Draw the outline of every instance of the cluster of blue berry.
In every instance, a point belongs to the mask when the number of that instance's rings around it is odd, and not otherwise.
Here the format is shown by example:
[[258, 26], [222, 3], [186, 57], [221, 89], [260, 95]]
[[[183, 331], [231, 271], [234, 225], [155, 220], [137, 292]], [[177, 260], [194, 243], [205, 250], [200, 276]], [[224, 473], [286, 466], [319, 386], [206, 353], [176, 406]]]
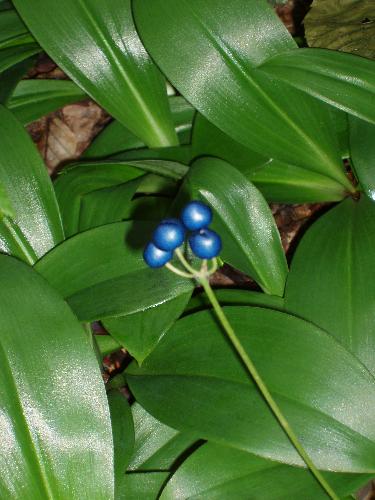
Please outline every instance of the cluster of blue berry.
[[179, 219], [175, 218], [162, 220], [154, 232], [152, 241], [147, 244], [143, 254], [145, 262], [152, 268], [162, 267], [172, 259], [174, 251], [184, 243], [187, 232], [190, 232], [188, 239], [189, 244], [194, 255], [202, 259], [212, 259], [219, 254], [222, 246], [220, 236], [215, 232], [209, 229], [208, 226], [212, 220], [212, 212], [210, 207], [199, 201], [191, 201], [186, 205], [182, 211]]

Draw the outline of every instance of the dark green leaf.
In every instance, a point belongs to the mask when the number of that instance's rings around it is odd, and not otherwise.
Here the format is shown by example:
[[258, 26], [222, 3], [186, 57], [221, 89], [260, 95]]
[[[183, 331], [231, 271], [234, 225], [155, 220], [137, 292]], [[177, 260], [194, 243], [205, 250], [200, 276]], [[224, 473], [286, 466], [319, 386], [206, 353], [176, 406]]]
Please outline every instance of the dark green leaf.
[[196, 441], [192, 434], [182, 433], [171, 428], [156, 419], [137, 403], [132, 405], [132, 409], [135, 431], [135, 441], [134, 452], [129, 466], [129, 470], [151, 471], [153, 470], [166, 471], [170, 469], [180, 455]]
[[116, 500], [155, 500], [158, 496], [163, 484], [168, 477], [169, 473], [167, 472], [143, 472], [141, 473], [129, 473], [124, 476], [115, 497]]
[[368, 104], [374, 100], [375, 88], [375, 62], [361, 57], [331, 50], [317, 49], [300, 49], [296, 51], [289, 51], [278, 55], [263, 64], [260, 69], [268, 74], [281, 80], [287, 84], [327, 103], [367, 121], [375, 123], [375, 107]]
[[177, 142], [168, 105], [164, 79], [152, 62], [139, 39], [133, 22], [130, 0], [113, 0], [110, 4], [105, 0], [66, 0], [62, 2], [46, 0], [14, 0], [14, 4], [23, 19], [37, 40], [58, 65], [88, 94], [148, 145], [158, 147], [177, 144]]
[[0, 104], [7, 104], [8, 101], [20, 79], [25, 75], [28, 70], [33, 64], [35, 60], [34, 56], [28, 59], [24, 60], [0, 74]]
[[1, 371], [0, 407], [3, 432], [0, 447], [0, 498], [15, 498], [42, 499], [58, 498], [107, 500], [113, 498], [113, 451], [109, 413], [104, 387], [96, 360], [87, 337], [74, 315], [54, 289], [32, 269], [14, 258], [2, 255], [0, 259], [0, 289]]
[[354, 169], [361, 186], [366, 194], [373, 200], [375, 200], [375, 181], [374, 177], [375, 167], [375, 125], [363, 121], [354, 117], [349, 117], [350, 141], [350, 153]]
[[[84, 153], [84, 158], [98, 158], [116, 154], [128, 150], [145, 147], [144, 143], [133, 134], [124, 126], [119, 122], [115, 120], [106, 127], [98, 136]], [[169, 102], [175, 127], [175, 129], [181, 143], [189, 142], [189, 138], [191, 129], [191, 125], [195, 110], [186, 100], [179, 96], [174, 96], [169, 98]]]
[[[168, 482], [161, 496], [161, 500], [183, 500], [192, 498], [210, 500], [228, 500], [246, 498], [268, 500], [302, 499], [326, 500], [327, 496], [310, 472], [300, 468], [292, 467], [273, 462], [242, 451], [211, 443], [207, 443], [199, 448], [196, 452], [187, 459]], [[372, 475], [364, 475], [325, 473], [326, 478], [335, 491], [341, 498], [345, 495], [354, 491], [370, 479]]]
[[186, 189], [192, 198], [198, 197], [211, 206], [214, 212], [213, 228], [221, 235], [223, 242], [222, 256], [224, 260], [254, 278], [266, 293], [283, 296], [286, 276], [288, 270], [278, 231], [270, 209], [263, 197], [255, 187], [236, 169], [227, 163], [218, 159], [207, 158], [196, 161], [190, 170], [182, 189], [182, 195]]
[[[224, 311], [245, 349], [251, 357], [287, 419], [317, 467], [323, 470], [342, 472], [375, 473], [375, 429], [373, 415], [375, 408], [375, 380], [359, 361], [332, 337], [310, 323], [289, 315], [269, 309], [242, 307], [226, 307]], [[202, 438], [230, 446], [291, 465], [303, 465], [302, 461], [249, 377], [242, 364], [222, 333], [220, 326], [209, 310], [184, 317], [176, 323], [140, 368], [132, 364], [127, 370], [127, 379], [136, 398], [153, 416], [168, 425], [182, 431], [193, 431]], [[358, 408], [367, 408], [362, 413]]]
[[[269, 201], [288, 203], [321, 202], [341, 200], [345, 194], [345, 190], [341, 184], [331, 178], [313, 171], [266, 157], [255, 152], [232, 139], [199, 114], [194, 122], [193, 141], [193, 156], [215, 156], [227, 161], [240, 170], [247, 179], [253, 182], [256, 186]], [[339, 129], [340, 136], [345, 140], [343, 128], [347, 126], [346, 119], [343, 113], [336, 112], [336, 123]], [[347, 153], [348, 144], [342, 147]]]
[[32, 37], [24, 24], [17, 13], [14, 9], [9, 9], [0, 12], [0, 50], [7, 47], [23, 45], [29, 42], [33, 42], [34, 41]]
[[191, 145], [183, 145], [178, 147], [152, 149], [144, 148], [131, 150], [111, 156], [112, 160], [121, 160], [125, 161], [140, 160], [157, 160], [172, 161], [187, 165], [191, 162], [192, 158]]
[[16, 46], [11, 46], [7, 48], [0, 50], [0, 74], [7, 70], [13, 66], [18, 64], [23, 61], [33, 56], [41, 51], [40, 47], [34, 43], [28, 43], [28, 44]]
[[34, 145], [26, 132], [10, 111], [0, 105], [0, 180], [10, 201], [15, 215], [13, 219], [5, 218], [0, 222], [0, 251], [10, 253], [32, 264], [64, 238], [60, 216], [54, 192], [46, 169]]
[[115, 494], [123, 476], [124, 475], [133, 453], [135, 436], [133, 420], [131, 410], [129, 404], [123, 395], [118, 391], [110, 391], [108, 395], [108, 400], [111, 418], [114, 449], [114, 463], [115, 485]]
[[229, 3], [224, 0], [197, 0], [193, 3], [187, 1], [155, 0], [151, 3], [135, 0], [134, 7], [137, 26], [148, 50], [171, 82], [194, 107], [219, 128], [239, 142], [263, 155], [303, 167], [329, 176], [351, 189], [342, 169], [339, 149], [331, 123], [329, 107], [257, 69], [258, 65], [281, 52], [297, 50], [295, 43], [270, 7], [262, 0], [234, 0]]
[[287, 282], [286, 297], [286, 309], [318, 325], [333, 335], [362, 361], [372, 373], [375, 373], [375, 359], [373, 354], [375, 347], [375, 255], [373, 251], [373, 244], [375, 237], [375, 205], [367, 197], [362, 197], [358, 203], [349, 198], [330, 211], [313, 224], [304, 236], [293, 259], [291, 272]]
[[12, 111], [21, 123], [27, 124], [67, 104], [81, 100], [87, 97], [83, 91], [72, 82], [68, 81], [50, 80], [37, 80], [26, 80], [19, 83], [7, 105]]
[[142, 258], [142, 252], [146, 242], [150, 239], [155, 223], [139, 222], [125, 222], [105, 225], [77, 235], [57, 247], [36, 265], [36, 269], [66, 298], [81, 321], [91, 321], [137, 313], [166, 303], [181, 295], [192, 291], [193, 285], [190, 281], [176, 276], [165, 269], [152, 270], [147, 267]]

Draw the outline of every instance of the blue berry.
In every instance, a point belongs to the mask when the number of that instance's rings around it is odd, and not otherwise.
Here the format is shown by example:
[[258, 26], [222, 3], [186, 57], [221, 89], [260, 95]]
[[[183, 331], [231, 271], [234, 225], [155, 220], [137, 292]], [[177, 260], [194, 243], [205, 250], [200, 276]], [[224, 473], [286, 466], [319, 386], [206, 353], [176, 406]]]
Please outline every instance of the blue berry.
[[221, 239], [219, 235], [215, 232], [209, 229], [205, 228], [198, 231], [194, 232], [190, 235], [189, 239], [189, 243], [192, 250], [194, 254], [198, 257], [202, 259], [211, 259], [215, 257], [220, 253], [222, 246]]
[[212, 219], [212, 212], [210, 207], [199, 201], [195, 200], [188, 203], [184, 208], [181, 213], [181, 218], [183, 223], [188, 230], [193, 231], [197, 231], [206, 227], [211, 223]]
[[174, 253], [170, 251], [165, 251], [160, 249], [151, 242], [147, 244], [144, 250], [143, 257], [147, 265], [152, 268], [158, 268], [163, 266], [170, 261]]
[[179, 219], [167, 219], [162, 221], [154, 231], [152, 240], [155, 245], [162, 250], [167, 251], [173, 251], [183, 243], [185, 238], [185, 229], [183, 225]]

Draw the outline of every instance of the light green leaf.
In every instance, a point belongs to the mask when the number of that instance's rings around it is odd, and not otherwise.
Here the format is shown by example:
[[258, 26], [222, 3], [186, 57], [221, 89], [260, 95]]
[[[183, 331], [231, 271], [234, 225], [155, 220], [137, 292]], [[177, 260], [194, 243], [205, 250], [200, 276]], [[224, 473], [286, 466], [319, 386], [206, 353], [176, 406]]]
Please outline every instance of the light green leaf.
[[[123, 125], [114, 119], [94, 140], [88, 149], [84, 153], [84, 158], [99, 158], [120, 153], [124, 151], [144, 147], [144, 143], [133, 134]], [[193, 107], [184, 99], [180, 96], [174, 96], [169, 98], [169, 103], [176, 132], [181, 143], [189, 142], [192, 121], [195, 111]]]
[[375, 181], [374, 177], [375, 169], [375, 125], [363, 121], [354, 117], [349, 117], [350, 143], [350, 154], [355, 173], [364, 191], [370, 199], [375, 200]]
[[87, 97], [83, 91], [72, 82], [68, 81], [50, 80], [24, 80], [19, 83], [7, 105], [19, 120], [25, 125], [67, 104], [81, 100]]
[[135, 431], [135, 441], [134, 452], [129, 466], [129, 470], [150, 471], [154, 470], [162, 471], [166, 471], [170, 469], [180, 455], [196, 441], [193, 435], [186, 433], [182, 433], [160, 422], [151, 415], [138, 403], [134, 403], [131, 408], [133, 416]]
[[135, 18], [141, 37], [149, 52], [174, 86], [203, 115], [232, 138], [260, 154], [327, 175], [351, 189], [342, 168], [339, 149], [330, 120], [329, 107], [257, 69], [256, 67], [271, 57], [289, 50], [298, 52], [294, 42], [276, 15], [264, 0], [234, 0], [229, 3], [224, 0], [197, 0], [193, 3], [185, 0], [177, 3], [173, 0], [155, 0], [151, 3], [135, 0], [134, 4]]
[[288, 270], [278, 231], [270, 209], [263, 197], [250, 181], [245, 178], [238, 170], [222, 160], [210, 158], [197, 160], [191, 168], [182, 189], [183, 197], [187, 191], [192, 199], [197, 197], [211, 206], [214, 212], [213, 228], [220, 234], [223, 242], [222, 258], [230, 264], [254, 278], [266, 293], [283, 296], [286, 276]]
[[360, 201], [346, 200], [323, 216], [307, 231], [298, 247], [292, 262], [292, 266], [286, 289], [286, 309], [316, 324], [334, 336], [363, 362], [371, 372], [375, 374], [375, 360], [373, 353], [375, 346], [375, 258], [373, 250], [373, 244], [375, 237], [375, 205], [367, 197], [362, 197]]
[[141, 473], [127, 473], [123, 478], [116, 495], [116, 500], [155, 500], [158, 496], [163, 484], [168, 477], [169, 473], [167, 472], [143, 472]]
[[368, 58], [375, 59], [375, 8], [373, 0], [314, 0], [311, 8], [304, 19], [305, 34], [310, 47], [319, 47], [353, 53]]
[[[332, 337], [313, 325], [293, 316], [268, 309], [245, 307], [226, 307], [224, 311], [246, 351], [250, 355], [279, 406], [318, 469], [342, 472], [375, 473], [375, 426], [372, 416], [375, 409], [375, 380], [360, 362]], [[156, 418], [168, 425], [182, 431], [192, 431], [203, 438], [290, 465], [303, 465], [302, 460], [291, 444], [222, 332], [216, 319], [209, 310], [184, 317], [176, 323], [140, 368], [133, 364], [127, 369], [127, 379], [132, 392], [141, 405]], [[366, 408], [366, 412], [359, 412], [357, 408]]]
[[34, 145], [26, 132], [10, 111], [0, 105], [0, 180], [10, 201], [15, 215], [13, 219], [5, 218], [0, 222], [0, 251], [12, 254], [32, 264], [62, 240], [64, 236], [59, 212], [53, 188], [46, 169]]
[[259, 69], [269, 75], [296, 89], [300, 90], [314, 97], [364, 120], [375, 123], [375, 107], [368, 104], [375, 101], [375, 62], [367, 59], [352, 55], [323, 49], [300, 49], [296, 51], [289, 51], [278, 55], [263, 64]]
[[2, 184], [0, 182], [0, 219], [1, 221], [1, 217], [5, 216], [10, 217], [14, 217], [14, 212], [9, 198]]
[[74, 315], [54, 289], [32, 269], [14, 258], [2, 255], [0, 259], [0, 289], [1, 371], [0, 405], [3, 436], [0, 446], [0, 498], [29, 499], [69, 498], [73, 500], [90, 499], [113, 499], [113, 449], [108, 405], [100, 372], [88, 339]]
[[[242, 451], [208, 442], [202, 446], [189, 457], [180, 467], [168, 482], [161, 495], [161, 500], [183, 500], [192, 498], [210, 500], [228, 500], [246, 498], [268, 500], [302, 499], [326, 500], [327, 496], [310, 472], [300, 468], [292, 467], [273, 462]], [[325, 473], [326, 479], [340, 497], [353, 492], [370, 479], [372, 475], [363, 475]]]
[[149, 146], [159, 147], [177, 144], [177, 142], [168, 105], [164, 79], [152, 62], [139, 39], [133, 22], [130, 0], [114, 0], [109, 3], [105, 0], [65, 0], [64, 2], [47, 0], [15, 0], [14, 5], [36, 39], [57, 64], [89, 95]]

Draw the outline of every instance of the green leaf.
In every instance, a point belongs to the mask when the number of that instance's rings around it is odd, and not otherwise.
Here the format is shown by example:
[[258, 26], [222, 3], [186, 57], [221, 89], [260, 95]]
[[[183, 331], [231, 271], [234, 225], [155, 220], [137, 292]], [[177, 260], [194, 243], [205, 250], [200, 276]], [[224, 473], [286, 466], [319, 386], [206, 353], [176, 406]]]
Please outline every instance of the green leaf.
[[144, 472], [140, 473], [129, 473], [124, 476], [120, 487], [116, 495], [116, 500], [155, 500], [158, 496], [163, 484], [168, 477], [169, 473], [167, 472]]
[[105, 0], [67, 0], [63, 2], [52, 2], [48, 0], [15, 0], [14, 4], [21, 16], [43, 48], [52, 58], [82, 89], [149, 146], [159, 147], [177, 144], [177, 142], [168, 105], [164, 79], [152, 62], [139, 39], [133, 22], [130, 0], [115, 0], [109, 3]]
[[375, 125], [363, 121], [354, 117], [349, 117], [350, 143], [350, 153], [355, 173], [364, 191], [370, 199], [375, 200], [375, 182], [374, 178], [375, 162]]
[[232, 138], [260, 154], [303, 167], [331, 177], [350, 189], [350, 185], [345, 177], [327, 106], [257, 69], [260, 64], [271, 57], [288, 50], [297, 51], [296, 45], [269, 5], [264, 0], [234, 0], [229, 3], [222, 0], [198, 0], [192, 3], [185, 0], [177, 3], [173, 0], [155, 0], [151, 3], [135, 0], [134, 5], [136, 24], [147, 49], [170, 81], [193, 106], [208, 119]]
[[32, 264], [62, 240], [64, 236], [59, 212], [53, 188], [46, 169], [34, 145], [26, 132], [10, 111], [0, 105], [0, 180], [10, 201], [15, 215], [13, 219], [5, 218], [0, 222], [0, 251], [12, 254]]
[[7, 105], [15, 115], [21, 123], [25, 125], [41, 117], [66, 105], [87, 98], [86, 94], [72, 82], [68, 81], [50, 80], [37, 80], [24, 80], [19, 83]]
[[172, 161], [187, 165], [192, 161], [191, 145], [183, 145], [178, 147], [152, 149], [144, 148], [131, 150], [117, 154], [111, 157], [112, 160], [118, 160], [129, 161], [138, 160], [136, 161], [145, 160], [155, 160]]
[[286, 290], [286, 309], [316, 324], [333, 335], [362, 361], [372, 373], [375, 373], [375, 360], [373, 353], [375, 346], [375, 260], [372, 249], [375, 236], [375, 205], [365, 196], [358, 202], [348, 199], [323, 216], [306, 232], [294, 256]]
[[104, 324], [107, 331], [141, 364], [144, 360], [152, 351], [164, 335], [183, 312], [190, 298], [192, 290], [186, 292], [169, 301], [161, 304], [157, 307], [144, 310], [122, 317], [105, 319]]
[[129, 466], [129, 470], [150, 471], [154, 470], [163, 471], [169, 470], [178, 458], [188, 448], [192, 446], [196, 439], [192, 434], [182, 433], [162, 423], [151, 415], [138, 403], [134, 403], [131, 408], [133, 416], [135, 431], [135, 441], [134, 452]]
[[34, 43], [28, 43], [28, 44], [16, 46], [11, 46], [0, 50], [0, 74], [7, 70], [13, 66], [18, 64], [23, 61], [37, 54], [41, 51], [40, 47]]
[[[325, 500], [327, 496], [308, 470], [292, 467], [273, 462], [242, 451], [207, 442], [186, 460], [168, 482], [161, 495], [161, 500], [181, 500], [191, 498], [203, 498], [207, 500], [228, 500], [244, 498], [258, 498], [263, 500], [301, 499]], [[325, 473], [328, 482], [341, 497], [356, 490], [367, 481], [371, 479], [371, 475], [362, 475]]]
[[342, 110], [367, 121], [375, 123], [375, 109], [368, 104], [374, 99], [375, 89], [375, 62], [358, 56], [322, 49], [300, 49], [296, 51], [290, 51], [280, 54], [266, 62], [259, 68], [265, 73], [278, 79], [289, 85]]
[[[123, 125], [114, 119], [94, 140], [88, 149], [84, 153], [84, 158], [98, 158], [116, 154], [128, 150], [144, 147], [144, 143], [133, 134]], [[192, 121], [195, 111], [194, 109], [186, 100], [179, 96], [174, 96], [169, 98], [169, 102], [176, 132], [181, 143], [189, 142]]]
[[214, 214], [213, 228], [221, 235], [223, 242], [222, 258], [230, 264], [253, 277], [266, 293], [283, 296], [285, 281], [288, 270], [278, 231], [270, 209], [263, 197], [255, 187], [236, 169], [227, 163], [218, 159], [208, 158], [196, 161], [191, 168], [182, 189], [182, 195], [186, 190], [192, 198], [199, 198], [213, 208]]
[[28, 59], [24, 60], [0, 74], [0, 103], [6, 105], [20, 79], [23, 77], [34, 63], [36, 58], [31, 57]]
[[[288, 203], [299, 203], [333, 201], [341, 200], [345, 195], [345, 190], [341, 184], [327, 176], [294, 165], [286, 164], [280, 161], [271, 159], [257, 153], [235, 141], [207, 120], [202, 115], [198, 115], [194, 123], [193, 140], [193, 156], [215, 156], [227, 161], [240, 170], [242, 174], [256, 186], [269, 201]], [[337, 122], [342, 125], [342, 120]]]
[[[375, 473], [375, 428], [372, 416], [375, 409], [374, 378], [357, 359], [332, 337], [313, 325], [293, 316], [268, 309], [245, 307], [226, 307], [225, 313], [245, 349], [252, 358], [266, 384], [309, 455], [319, 469], [342, 472]], [[184, 317], [176, 323], [140, 368], [132, 364], [127, 370], [127, 380], [136, 399], [149, 412], [164, 423], [179, 430], [195, 432], [199, 437], [223, 444], [291, 465], [303, 465], [302, 460], [291, 444], [222, 332], [218, 323], [209, 310]], [[366, 408], [366, 412], [359, 412], [357, 408]]]
[[375, 14], [375, 7], [372, 0], [314, 0], [313, 5], [304, 19], [305, 33], [309, 46], [327, 48], [333, 50], [340, 50], [346, 52], [351, 52], [364, 57], [375, 59], [375, 26], [374, 22]]
[[0, 50], [7, 47], [23, 45], [29, 42], [36, 42], [28, 31], [25, 25], [19, 16], [17, 12], [13, 9], [6, 10], [0, 11]]
[[147, 267], [143, 260], [142, 253], [144, 246], [151, 236], [155, 222], [136, 222], [132, 222], [110, 224], [76, 235], [57, 247], [37, 263], [36, 268], [67, 300], [81, 321], [91, 321], [137, 313], [163, 304], [191, 291], [194, 287], [190, 281], [176, 276], [166, 269], [153, 270]]
[[1, 217], [5, 216], [10, 217], [14, 217], [14, 212], [9, 198], [2, 184], [0, 182], [0, 219], [1, 221]]
[[123, 395], [118, 391], [110, 391], [108, 395], [108, 400], [111, 418], [114, 449], [114, 464], [115, 486], [115, 494], [123, 476], [124, 475], [133, 453], [135, 436], [134, 431], [134, 427], [132, 415], [129, 404]]
[[84, 498], [113, 499], [113, 451], [110, 420], [105, 391], [100, 372], [88, 339], [74, 315], [54, 289], [32, 269], [14, 258], [2, 255], [0, 259], [0, 289], [1, 373], [0, 405], [3, 433], [0, 456], [0, 497], [5, 498], [33, 498], [37, 499], [66, 498], [79, 499]]

